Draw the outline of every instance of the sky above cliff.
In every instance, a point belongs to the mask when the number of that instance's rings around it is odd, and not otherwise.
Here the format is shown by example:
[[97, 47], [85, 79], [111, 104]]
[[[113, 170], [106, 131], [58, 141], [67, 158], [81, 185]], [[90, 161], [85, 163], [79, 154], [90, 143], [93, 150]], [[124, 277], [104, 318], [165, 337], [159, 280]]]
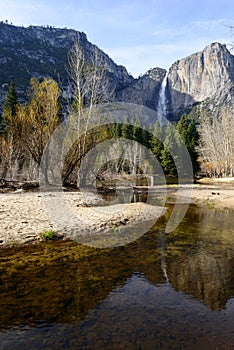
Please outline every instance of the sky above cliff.
[[121, 0], [115, 1], [101, 0], [0, 0], [0, 20], [11, 22], [15, 25], [51, 25], [57, 27], [66, 27], [85, 32], [89, 40], [94, 43], [107, 53], [116, 63], [124, 65], [130, 73], [136, 77], [149, 69], [157, 66], [168, 69], [171, 64], [179, 59], [201, 50], [207, 45], [216, 41], [228, 44], [234, 42], [234, 38], [229, 26], [234, 24], [234, 0], [224, 0], [220, 1], [208, 0]]

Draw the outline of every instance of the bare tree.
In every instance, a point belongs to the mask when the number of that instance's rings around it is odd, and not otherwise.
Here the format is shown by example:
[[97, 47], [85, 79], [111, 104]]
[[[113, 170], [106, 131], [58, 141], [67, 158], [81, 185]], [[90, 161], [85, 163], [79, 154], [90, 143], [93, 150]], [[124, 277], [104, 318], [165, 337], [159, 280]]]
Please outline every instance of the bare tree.
[[[105, 66], [97, 49], [88, 57], [79, 40], [77, 39], [68, 56], [68, 65], [67, 69], [70, 80], [70, 85], [69, 89], [72, 93], [72, 101], [69, 105], [69, 113], [73, 115], [73, 126], [76, 130], [76, 138], [65, 161], [62, 177], [65, 184], [73, 179], [75, 173], [75, 181], [78, 188], [80, 184], [81, 178], [84, 174], [81, 174], [81, 163], [84, 158], [86, 153], [96, 144], [97, 134], [90, 133], [90, 120], [95, 116], [97, 103], [98, 104], [111, 101], [112, 92], [109, 91]], [[97, 126], [99, 116], [96, 114], [97, 122]]]
[[217, 116], [215, 115], [211, 116], [203, 113], [200, 118], [200, 126], [199, 130], [200, 138], [198, 150], [202, 157], [207, 172], [209, 176], [225, 177], [234, 175], [234, 136], [233, 132], [234, 128], [234, 112], [227, 108], [222, 108], [219, 112]]

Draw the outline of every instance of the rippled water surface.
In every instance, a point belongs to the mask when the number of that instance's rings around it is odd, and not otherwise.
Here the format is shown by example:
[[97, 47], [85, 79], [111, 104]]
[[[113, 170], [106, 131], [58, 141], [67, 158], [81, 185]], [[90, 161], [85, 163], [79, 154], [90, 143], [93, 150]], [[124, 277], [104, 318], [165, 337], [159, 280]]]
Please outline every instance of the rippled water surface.
[[167, 215], [158, 222], [152, 230], [136, 241], [124, 246], [102, 250], [80, 245], [75, 242], [54, 242], [20, 248], [0, 249], [0, 349], [149, 349], [234, 349], [234, 239], [233, 212], [198, 208], [191, 206], [184, 220], [174, 232], [166, 235], [164, 229], [167, 219]]

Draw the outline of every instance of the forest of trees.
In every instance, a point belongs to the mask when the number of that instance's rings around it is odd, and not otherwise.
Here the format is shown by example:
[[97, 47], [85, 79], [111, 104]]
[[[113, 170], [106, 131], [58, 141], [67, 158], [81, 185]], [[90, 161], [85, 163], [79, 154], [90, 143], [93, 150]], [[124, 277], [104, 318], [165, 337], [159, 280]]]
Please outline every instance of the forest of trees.
[[[62, 177], [64, 185], [72, 183], [79, 187], [81, 180], [85, 181], [85, 172], [89, 171], [83, 165], [81, 170], [81, 164], [89, 150], [99, 143], [109, 139], [113, 139], [113, 160], [115, 157], [114, 150], [119, 138], [129, 139], [134, 141], [130, 155], [131, 163], [123, 158], [115, 159], [103, 168], [103, 172], [127, 173], [133, 176], [141, 173], [142, 169], [137, 168], [137, 158], [144, 157], [142, 148], [137, 145], [141, 144], [153, 153], [160, 163], [165, 175], [176, 177], [178, 171], [174, 160], [184, 156], [181, 152], [183, 141], [189, 153], [195, 175], [199, 172], [200, 167], [207, 176], [233, 176], [234, 170], [234, 144], [233, 137], [234, 117], [232, 112], [226, 108], [218, 110], [214, 113], [202, 112], [196, 120], [191, 115], [182, 115], [175, 125], [160, 126], [159, 121], [150, 127], [150, 131], [143, 130], [139, 124], [127, 119], [121, 124], [115, 123], [104, 126], [98, 126], [98, 116], [96, 127], [90, 131], [89, 126], [90, 117], [95, 106], [100, 103], [111, 101], [112, 96], [104, 82], [105, 69], [97, 65], [98, 57], [94, 57], [92, 62], [87, 63], [78, 42], [70, 52], [68, 73], [71, 83], [72, 99], [67, 103], [66, 114], [76, 113], [77, 140], [72, 145], [66, 157], [62, 171]], [[44, 78], [41, 82], [36, 78], [31, 78], [27, 103], [19, 104], [13, 82], [9, 87], [0, 121], [0, 179], [11, 180], [23, 180], [38, 179], [39, 169], [44, 149], [54, 131], [67, 115], [61, 112], [61, 97], [62, 93], [57, 83], [50, 78]], [[143, 170], [147, 173], [147, 161]], [[45, 174], [47, 183], [49, 175]]]
[[[143, 157], [141, 147], [137, 147], [140, 143], [152, 152], [159, 161], [166, 175], [177, 176], [177, 170], [172, 155], [176, 157], [176, 152], [180, 147], [181, 138], [188, 149], [193, 164], [194, 170], [198, 170], [196, 147], [198, 139], [198, 135], [194, 121], [183, 115], [175, 128], [168, 124], [167, 128], [160, 126], [159, 122], [151, 126], [150, 131], [142, 129], [138, 124], [134, 125], [132, 121], [127, 119], [124, 123], [120, 124], [115, 123], [103, 126], [97, 126], [88, 132], [88, 121], [90, 109], [85, 109], [81, 102], [77, 102], [78, 98], [83, 101], [83, 97], [78, 97], [77, 87], [72, 107], [74, 112], [80, 114], [79, 123], [87, 122], [87, 133], [80, 135], [69, 151], [63, 169], [63, 178], [64, 184], [75, 183], [79, 185], [80, 180], [84, 181], [85, 174], [79, 172], [80, 165], [87, 152], [99, 143], [109, 139], [113, 139], [113, 149], [108, 152], [112, 152], [113, 162], [109, 164], [109, 169], [116, 174], [125, 173], [134, 175], [139, 174], [143, 169], [137, 169], [137, 159]], [[22, 179], [37, 179], [40, 164], [44, 148], [51, 135], [61, 121], [60, 92], [57, 83], [51, 79], [47, 78], [40, 82], [34, 77], [30, 83], [30, 89], [29, 100], [26, 104], [20, 105], [17, 100], [14, 84], [10, 85], [1, 120], [1, 169], [0, 178], [13, 180]], [[133, 161], [127, 163], [124, 157], [116, 160], [114, 150], [119, 138], [129, 139], [136, 142], [133, 148], [128, 150], [128, 158]], [[147, 161], [143, 170], [147, 172]], [[177, 130], [182, 137], [178, 138]]]

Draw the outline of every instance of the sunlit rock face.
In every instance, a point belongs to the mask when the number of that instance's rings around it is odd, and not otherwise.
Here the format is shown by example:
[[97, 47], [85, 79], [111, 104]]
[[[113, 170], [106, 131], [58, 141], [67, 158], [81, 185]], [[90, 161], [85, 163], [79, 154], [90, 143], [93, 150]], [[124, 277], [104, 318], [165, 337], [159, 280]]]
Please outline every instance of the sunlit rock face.
[[[210, 105], [217, 106], [230, 105], [234, 94], [234, 57], [225, 46], [219, 43], [212, 43], [201, 52], [196, 53], [175, 62], [170, 68], [167, 75], [167, 80], [165, 90], [165, 102], [166, 116], [170, 119], [176, 119], [183, 113], [188, 111], [196, 104], [205, 101]], [[161, 87], [166, 74], [166, 70], [159, 68], [155, 68], [149, 70], [146, 74], [132, 81], [119, 90], [116, 97], [120, 100], [145, 105], [159, 112], [158, 110]]]
[[175, 62], [170, 68], [168, 76], [169, 104], [169, 109], [171, 113], [177, 113], [185, 108], [190, 106], [197, 102], [203, 101], [209, 98], [219, 105], [226, 104], [231, 101], [234, 85], [234, 58], [225, 46], [218, 43], [212, 43], [202, 51]]

